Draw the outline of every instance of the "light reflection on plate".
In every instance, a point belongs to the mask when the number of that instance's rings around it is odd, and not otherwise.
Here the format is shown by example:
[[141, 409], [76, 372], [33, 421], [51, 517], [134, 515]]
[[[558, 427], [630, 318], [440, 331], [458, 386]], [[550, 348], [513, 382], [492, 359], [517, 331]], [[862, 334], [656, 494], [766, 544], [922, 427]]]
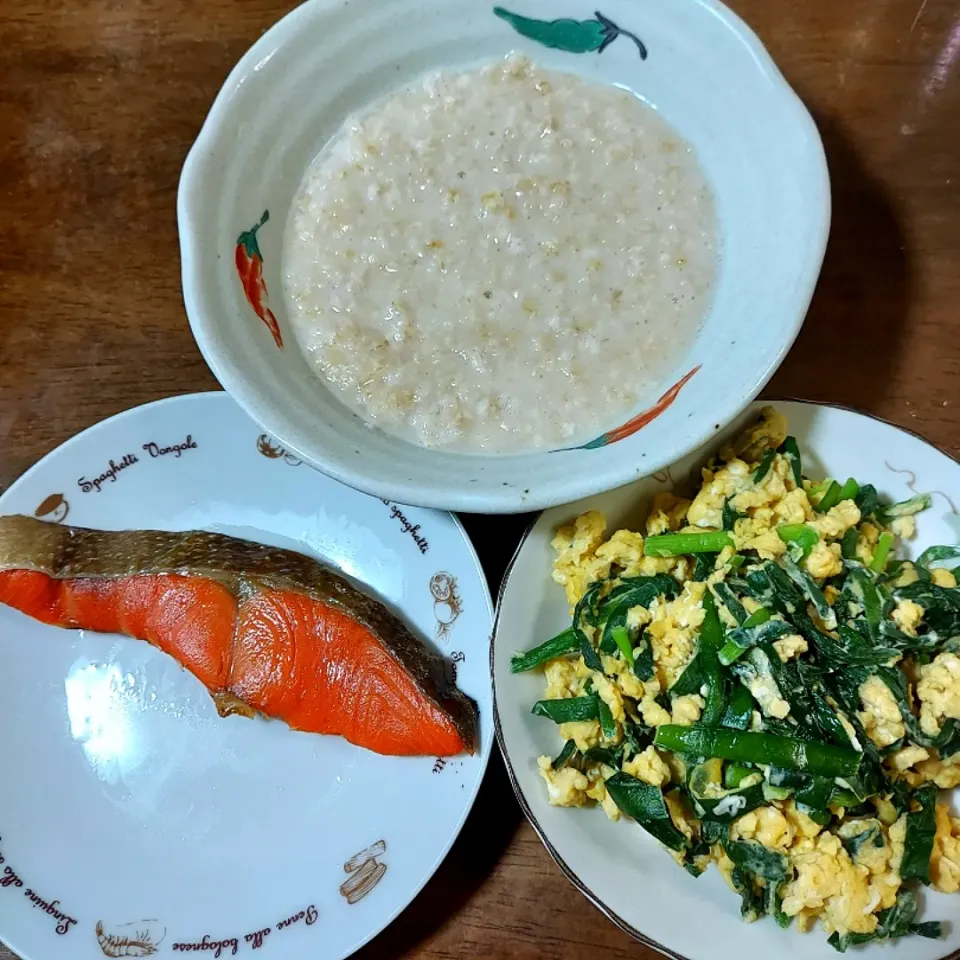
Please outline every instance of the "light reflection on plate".
[[113, 785], [129, 777], [132, 757], [137, 751], [136, 739], [127, 714], [128, 707], [123, 701], [129, 699], [129, 692], [137, 684], [132, 672], [124, 675], [117, 664], [94, 664], [81, 657], [74, 665], [64, 682], [71, 734], [82, 747], [92, 769], [103, 782]]

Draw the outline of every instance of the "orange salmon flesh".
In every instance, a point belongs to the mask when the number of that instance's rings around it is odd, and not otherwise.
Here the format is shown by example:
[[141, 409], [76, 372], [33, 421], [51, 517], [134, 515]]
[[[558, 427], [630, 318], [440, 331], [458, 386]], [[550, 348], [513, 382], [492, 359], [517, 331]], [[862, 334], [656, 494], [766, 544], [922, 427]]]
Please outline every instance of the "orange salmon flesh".
[[[27, 518], [0, 518], [0, 568], [0, 601], [40, 621], [60, 627], [121, 634], [149, 642], [178, 661], [213, 694], [222, 713], [262, 714], [305, 732], [334, 735], [381, 754], [447, 756], [475, 750], [475, 706], [444, 678], [442, 660], [422, 646], [388, 610], [332, 572], [301, 555], [248, 543], [258, 579], [247, 579], [236, 568], [247, 542], [212, 534], [192, 534], [190, 549], [196, 553], [196, 537], [217, 539], [212, 545], [229, 557], [223, 576], [157, 570], [113, 576], [56, 575], [48, 569], [29, 569], [56, 565], [25, 556], [22, 568], [10, 568], [10, 550], [3, 549], [8, 520], [23, 520], [45, 527], [56, 526]], [[286, 563], [273, 583], [264, 583], [264, 568], [277, 558]], [[141, 567], [158, 566], [143, 561], [143, 540], [131, 552]], [[96, 532], [99, 545], [129, 534]], [[72, 573], [84, 558], [74, 556], [62, 563]], [[308, 575], [297, 584], [296, 572], [301, 569]], [[329, 602], [317, 595], [329, 591]], [[150, 535], [170, 539], [177, 534]]]

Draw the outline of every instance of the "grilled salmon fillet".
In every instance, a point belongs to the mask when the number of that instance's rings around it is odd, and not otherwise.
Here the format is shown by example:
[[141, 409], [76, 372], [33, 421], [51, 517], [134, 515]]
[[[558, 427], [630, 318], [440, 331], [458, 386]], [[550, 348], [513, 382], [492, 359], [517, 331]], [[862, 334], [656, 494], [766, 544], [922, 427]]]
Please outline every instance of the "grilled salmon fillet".
[[279, 719], [298, 731], [335, 735], [380, 754], [449, 756], [476, 750], [476, 705], [448, 681], [444, 660], [426, 647], [392, 612], [329, 568], [302, 554], [210, 532], [104, 531], [54, 524], [24, 516], [0, 516], [0, 601], [40, 621], [61, 627], [122, 634], [147, 641], [178, 661], [209, 690], [223, 715], [235, 713]]

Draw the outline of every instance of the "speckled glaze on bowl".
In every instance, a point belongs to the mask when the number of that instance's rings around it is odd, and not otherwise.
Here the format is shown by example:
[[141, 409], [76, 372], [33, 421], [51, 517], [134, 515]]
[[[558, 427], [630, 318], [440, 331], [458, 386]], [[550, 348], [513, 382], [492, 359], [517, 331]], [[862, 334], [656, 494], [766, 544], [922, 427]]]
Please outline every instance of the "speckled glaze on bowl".
[[[830, 220], [829, 179], [816, 125], [755, 36], [733, 13], [715, 0], [605, 0], [600, 11], [583, 0], [516, 0], [506, 10], [472, 0], [309, 0], [274, 26], [247, 52], [227, 79], [184, 165], [178, 199], [184, 301], [195, 338], [214, 374], [247, 412], [297, 456], [344, 483], [385, 499], [440, 508], [493, 513], [519, 512], [563, 503], [617, 487], [674, 462], [709, 439], [753, 399], [784, 357], [801, 326], [821, 266]], [[694, 146], [715, 193], [722, 255], [714, 300], [694, 345], [652, 398], [626, 424], [598, 422], [596, 439], [578, 449], [505, 456], [476, 456], [418, 447], [371, 427], [342, 404], [309, 368], [293, 339], [282, 302], [280, 252], [285, 223], [303, 172], [347, 115], [429, 70], [503, 56], [516, 49], [549, 67], [629, 88], [653, 106]]]

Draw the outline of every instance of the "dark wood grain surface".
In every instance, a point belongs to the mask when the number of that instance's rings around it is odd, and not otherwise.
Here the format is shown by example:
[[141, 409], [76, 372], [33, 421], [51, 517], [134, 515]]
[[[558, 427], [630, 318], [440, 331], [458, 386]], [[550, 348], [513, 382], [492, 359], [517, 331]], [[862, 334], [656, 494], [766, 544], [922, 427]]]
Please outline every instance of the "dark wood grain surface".
[[[219, 86], [236, 60], [290, 5], [273, 0], [0, 0], [0, 490], [71, 434], [132, 405], [176, 394], [218, 388], [192, 341], [181, 303], [175, 200], [180, 165]], [[833, 228], [821, 280], [802, 335], [767, 392], [847, 403], [918, 431], [953, 455], [960, 455], [960, 8], [955, 0], [735, 0], [734, 7], [755, 28], [820, 125], [834, 184]], [[397, 957], [632, 958], [654, 956], [604, 920], [564, 879], [522, 818], [496, 755], [478, 802], [454, 850], [411, 907], [359, 955], [366, 960]], [[492, 521], [467, 518], [495, 589], [524, 522], [521, 517]], [[0, 960], [13, 956], [0, 945]]]

